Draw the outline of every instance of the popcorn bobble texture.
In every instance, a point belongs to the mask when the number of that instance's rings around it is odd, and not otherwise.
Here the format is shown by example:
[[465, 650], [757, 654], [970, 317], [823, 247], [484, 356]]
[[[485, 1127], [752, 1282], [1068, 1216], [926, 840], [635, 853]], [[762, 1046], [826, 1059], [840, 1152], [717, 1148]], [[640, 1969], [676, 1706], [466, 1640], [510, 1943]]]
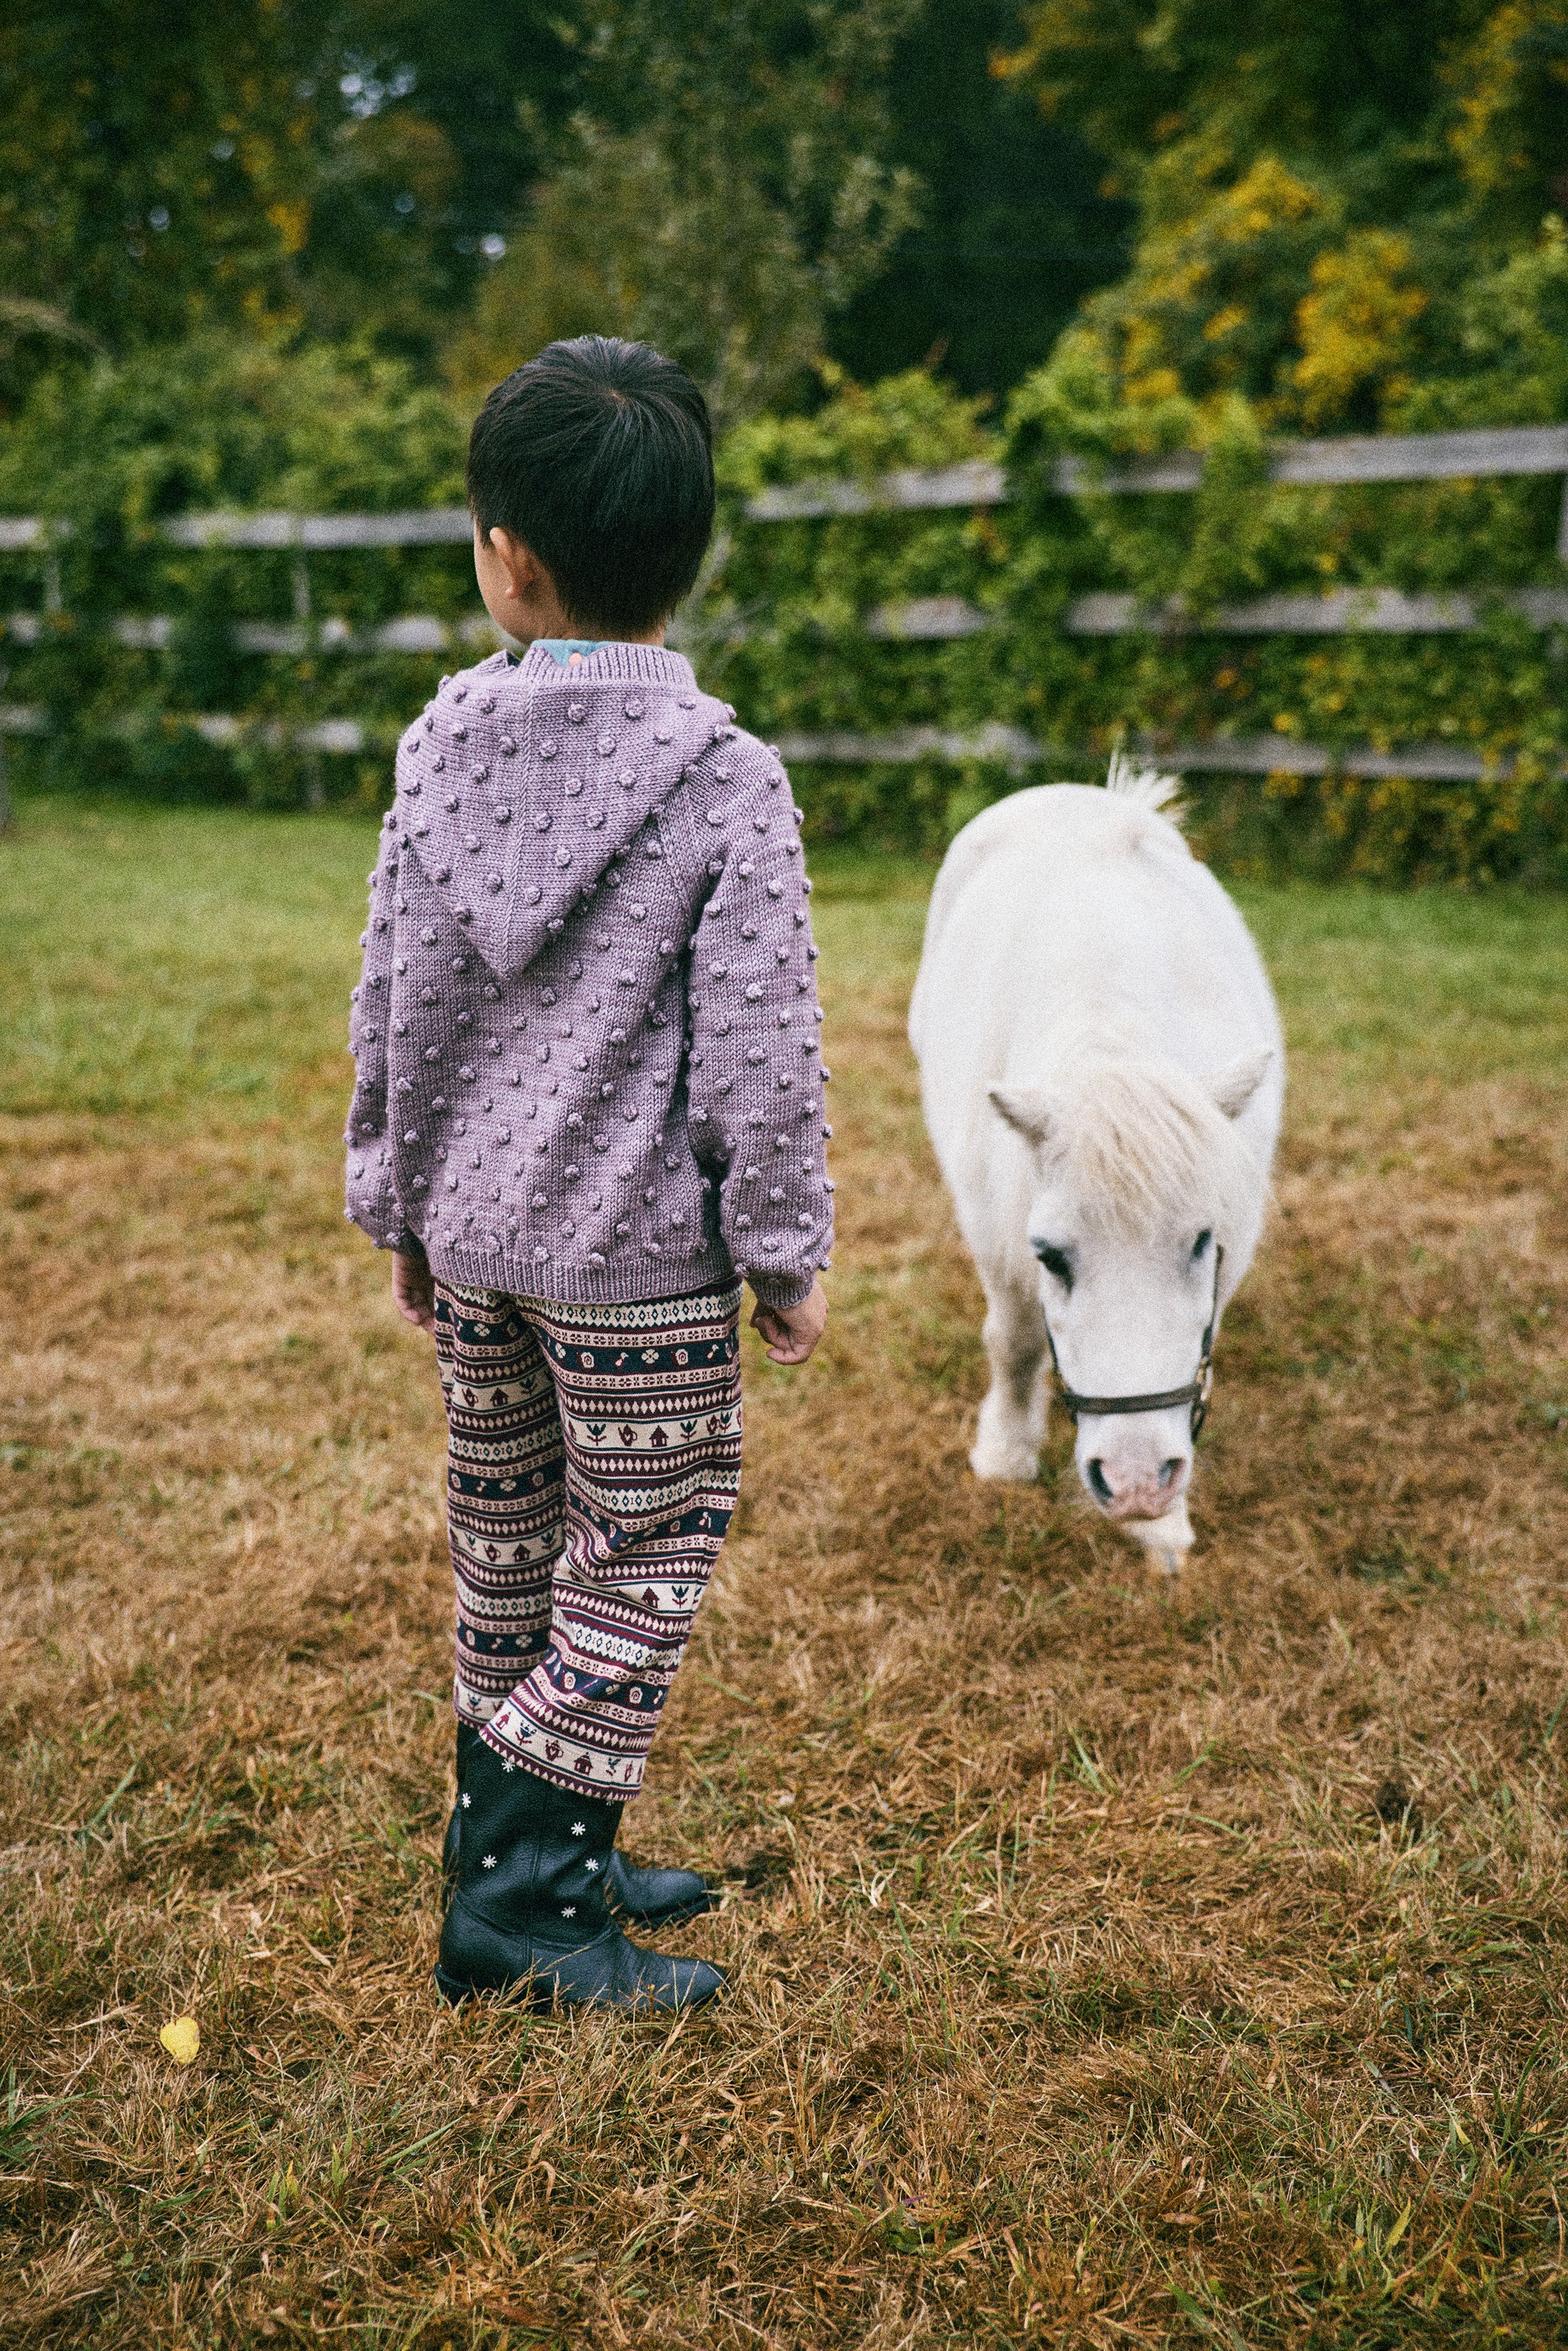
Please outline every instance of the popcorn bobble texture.
[[501, 654], [444, 684], [399, 747], [396, 803], [386, 820], [350, 1027], [358, 1075], [348, 1130], [348, 1213], [379, 1246], [424, 1252], [441, 1279], [559, 1301], [653, 1300], [742, 1273], [764, 1302], [785, 1307], [805, 1297], [831, 1248], [831, 1190], [823, 1156], [825, 1081], [800, 820], [778, 756], [737, 727], [727, 706], [699, 693], [686, 660], [662, 648], [612, 644], [565, 671], [540, 649], [516, 664]]

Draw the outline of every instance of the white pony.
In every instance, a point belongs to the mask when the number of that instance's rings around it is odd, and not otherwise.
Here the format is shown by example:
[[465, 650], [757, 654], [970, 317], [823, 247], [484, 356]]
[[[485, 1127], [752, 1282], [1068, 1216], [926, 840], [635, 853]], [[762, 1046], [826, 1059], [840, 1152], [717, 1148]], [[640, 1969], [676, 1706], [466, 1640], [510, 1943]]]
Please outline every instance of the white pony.
[[1283, 1098], [1283, 1044], [1272, 995], [1258, 952], [1237, 909], [1162, 810], [1177, 789], [1174, 778], [1131, 772], [1115, 759], [1104, 788], [1062, 785], [1023, 790], [991, 807], [957, 835], [936, 879], [909, 1020], [929, 1132], [988, 1301], [984, 1336], [992, 1374], [969, 1459], [980, 1478], [1031, 1479], [1045, 1427], [1051, 1355], [1077, 1419], [1077, 1468], [1096, 1505], [1169, 1570], [1179, 1566], [1193, 1540], [1186, 1499], [1218, 1317], [1250, 1264], [1263, 1222]]

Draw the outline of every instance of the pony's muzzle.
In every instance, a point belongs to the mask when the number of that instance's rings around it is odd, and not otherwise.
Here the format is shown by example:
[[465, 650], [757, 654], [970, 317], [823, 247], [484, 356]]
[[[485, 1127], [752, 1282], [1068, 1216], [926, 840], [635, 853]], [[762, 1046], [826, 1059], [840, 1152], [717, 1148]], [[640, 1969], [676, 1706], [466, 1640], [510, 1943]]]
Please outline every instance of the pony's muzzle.
[[1157, 1520], [1172, 1512], [1186, 1492], [1190, 1475], [1191, 1454], [1168, 1456], [1159, 1462], [1122, 1462], [1100, 1454], [1089, 1458], [1082, 1470], [1087, 1488], [1104, 1515], [1115, 1521]]

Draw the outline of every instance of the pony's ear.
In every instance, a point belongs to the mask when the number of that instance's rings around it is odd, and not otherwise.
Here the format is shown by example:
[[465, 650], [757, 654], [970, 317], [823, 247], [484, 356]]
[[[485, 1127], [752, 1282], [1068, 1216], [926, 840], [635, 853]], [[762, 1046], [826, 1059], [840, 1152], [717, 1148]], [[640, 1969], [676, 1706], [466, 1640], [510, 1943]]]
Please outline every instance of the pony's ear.
[[1220, 1071], [1209, 1073], [1203, 1081], [1216, 1105], [1226, 1117], [1234, 1120], [1246, 1108], [1261, 1082], [1274, 1057], [1272, 1049], [1264, 1049], [1260, 1052], [1243, 1057]]
[[1042, 1144], [1050, 1133], [1053, 1113], [1047, 1097], [1038, 1090], [1028, 1088], [1013, 1088], [994, 1084], [988, 1088], [988, 1098], [1000, 1117], [1032, 1144]]

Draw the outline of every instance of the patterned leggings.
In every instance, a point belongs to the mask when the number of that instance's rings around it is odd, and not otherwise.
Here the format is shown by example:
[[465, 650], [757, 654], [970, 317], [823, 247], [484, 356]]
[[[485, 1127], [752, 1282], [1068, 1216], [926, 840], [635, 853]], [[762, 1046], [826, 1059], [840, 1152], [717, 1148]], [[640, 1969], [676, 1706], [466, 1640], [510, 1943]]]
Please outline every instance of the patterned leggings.
[[448, 1524], [456, 1589], [455, 1708], [498, 1752], [558, 1784], [622, 1801], [637, 1794], [658, 1722], [737, 1500], [742, 1455], [737, 1286], [657, 1302], [567, 1305], [442, 1282], [436, 1294], [437, 1351], [449, 1425]]

